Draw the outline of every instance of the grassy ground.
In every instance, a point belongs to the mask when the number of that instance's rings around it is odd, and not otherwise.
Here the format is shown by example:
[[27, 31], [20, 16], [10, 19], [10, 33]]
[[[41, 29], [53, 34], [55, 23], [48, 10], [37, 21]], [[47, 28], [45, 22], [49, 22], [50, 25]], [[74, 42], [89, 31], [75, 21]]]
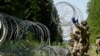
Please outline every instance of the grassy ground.
[[[29, 54], [27, 55], [26, 56], [40, 56], [41, 54], [41, 50], [37, 49], [33, 51], [29, 51], [31, 52], [27, 51], [27, 48], [32, 47], [34, 47], [32, 49], [38, 48], [37, 47], [39, 43], [35, 42], [28, 41], [24, 42], [22, 41], [18, 43], [13, 43], [12, 45], [12, 42], [9, 42], [4, 45], [0, 46], [0, 52], [1, 50], [1, 49], [5, 49], [7, 52], [12, 51], [16, 51], [12, 53], [17, 53], [18, 52], [19, 56], [25, 56], [24, 54]], [[92, 45], [89, 50], [89, 55], [91, 56], [100, 56], [100, 54], [98, 55], [97, 55], [95, 51], [96, 49], [97, 48], [93, 45]], [[7, 53], [2, 56], [14, 56], [16, 55], [9, 53]], [[68, 47], [70, 45], [65, 43], [61, 45], [62, 47], [64, 46]], [[43, 56], [48, 56], [47, 53], [43, 52]], [[55, 44], [55, 43], [52, 45], [59, 45], [61, 44]], [[19, 53], [20, 50], [22, 52]], [[1, 52], [0, 55], [2, 54]], [[40, 46], [40, 45], [39, 44], [39, 46]], [[8, 50], [7, 51], [7, 49], [8, 49]]]

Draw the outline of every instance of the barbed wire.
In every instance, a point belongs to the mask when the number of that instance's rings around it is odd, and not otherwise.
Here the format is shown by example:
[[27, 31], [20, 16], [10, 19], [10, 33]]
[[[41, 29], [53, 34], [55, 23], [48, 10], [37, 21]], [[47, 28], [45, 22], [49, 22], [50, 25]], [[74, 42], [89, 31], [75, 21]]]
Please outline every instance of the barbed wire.
[[[83, 20], [83, 15], [80, 9], [73, 5], [67, 2], [59, 2], [55, 4], [54, 3], [51, 14], [52, 20], [54, 22], [58, 25], [60, 31], [60, 27], [64, 33], [66, 32], [66, 34], [63, 34], [61, 35], [65, 37], [66, 36], [67, 37], [71, 37], [69, 35], [69, 31], [71, 27], [75, 29], [75, 27], [72, 21], [73, 16], [75, 19], [78, 19], [79, 23]], [[66, 30], [64, 30], [65, 27]]]
[[[82, 19], [83, 21], [83, 17], [82, 13], [78, 8], [67, 2], [58, 2], [58, 3], [53, 5], [52, 11], [51, 13], [52, 15], [51, 16], [52, 18], [52, 22], [53, 20], [56, 24], [61, 25], [69, 26], [72, 25], [72, 20], [71, 22], [72, 17], [76, 17], [74, 18], [79, 20], [79, 23]], [[70, 24], [69, 25], [69, 23], [70, 23]]]
[[[24, 39], [28, 37], [34, 37], [32, 38], [37, 39], [41, 41], [41, 42], [46, 41], [46, 42], [50, 42], [49, 38], [50, 40], [50, 33], [47, 27], [44, 25], [38, 22], [33, 22], [26, 20], [22, 20], [17, 18], [13, 16], [10, 16], [6, 14], [2, 13], [0, 13], [0, 18], [1, 26], [1, 30], [0, 28], [2, 35], [1, 33], [0, 39], [0, 43], [2, 43], [7, 40], [17, 40]], [[31, 35], [31, 36], [28, 35], [32, 34]]]
[[[11, 49], [6, 50], [8, 49], [4, 49], [0, 50], [0, 52], [7, 53], [11, 53], [17, 55], [15, 56], [20, 56], [23, 54], [27, 54], [25, 55], [28, 56], [29, 52], [37, 54], [34, 52], [38, 52], [38, 55], [36, 56], [47, 56], [45, 55], [50, 56], [67, 56], [65, 55], [71, 56], [70, 51], [66, 48], [62, 48], [58, 46], [50, 46], [50, 32], [48, 28], [44, 25], [38, 22], [32, 22], [27, 20], [23, 20], [15, 17], [13, 16], [8, 15], [3, 13], [0, 13], [0, 22], [1, 26], [0, 30], [1, 32], [0, 36], [1, 34], [0, 39], [0, 44], [1, 44], [7, 40], [16, 40], [18, 41], [22, 39], [26, 39], [30, 37], [34, 37], [32, 38], [40, 40], [41, 44], [36, 48], [30, 47], [32, 46], [24, 48], [23, 48], [16, 51], [15, 50], [9, 51]], [[71, 23], [71, 18], [74, 17], [76, 18], [74, 19], [79, 19], [79, 23], [82, 19], [83, 20], [82, 14], [80, 10], [78, 8], [67, 2], [60, 2], [54, 5], [53, 6], [51, 14], [53, 15], [51, 15], [52, 17], [52, 21], [56, 23], [55, 24], [59, 25], [58, 26], [58, 28], [63, 27], [63, 28], [67, 28], [69, 29], [70, 27], [74, 27], [72, 21]], [[70, 34], [65, 35], [68, 37], [69, 35]], [[66, 30], [67, 32], [69, 31], [67, 30]], [[45, 41], [45, 43], [42, 42]], [[22, 54], [20, 54], [21, 52]]]
[[50, 45], [50, 32], [48, 28], [44, 25], [42, 23], [29, 21], [28, 20], [24, 20], [17, 18], [13, 16], [8, 15], [3, 13], [0, 13], [0, 44], [4, 45], [3, 44], [3, 43], [9, 40], [15, 40], [19, 42], [20, 43], [19, 41], [23, 39], [27, 39], [31, 37], [32, 37], [33, 41], [36, 40], [40, 41], [40, 45], [39, 43], [38, 46], [36, 49], [32, 48], [30, 49], [30, 46], [28, 47], [29, 50], [27, 52], [26, 50], [27, 48], [25, 48], [23, 50], [23, 48], [16, 51], [14, 50], [9, 50], [9, 48], [0, 49], [0, 53], [10, 53], [14, 54], [18, 56], [21, 55], [17, 52], [21, 52], [23, 54], [32, 50], [36, 50], [39, 49], [44, 46], [49, 45]]

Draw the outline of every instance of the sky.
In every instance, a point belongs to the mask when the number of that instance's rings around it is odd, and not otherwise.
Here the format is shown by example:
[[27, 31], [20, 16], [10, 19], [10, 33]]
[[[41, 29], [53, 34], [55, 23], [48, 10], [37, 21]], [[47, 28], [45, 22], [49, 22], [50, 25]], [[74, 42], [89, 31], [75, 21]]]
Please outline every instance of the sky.
[[67, 2], [75, 6], [80, 9], [83, 15], [83, 19], [86, 19], [88, 15], [87, 14], [86, 9], [87, 11], [87, 3], [90, 1], [88, 0], [54, 0], [54, 4], [58, 3], [59, 2]]
[[[83, 20], [86, 20], [88, 16], [87, 11], [88, 7], [87, 9], [87, 3], [90, 1], [88, 0], [53, 0], [55, 5], [56, 4], [59, 2], [67, 2], [73, 5], [79, 9], [80, 9], [81, 13], [82, 11]], [[63, 29], [64, 31], [63, 30], [63, 35], [64, 39], [63, 37], [64, 40], [69, 40], [70, 38], [71, 37], [66, 37], [66, 35], [68, 31], [68, 29], [64, 27]], [[66, 33], [66, 31], [67, 31], [67, 32]]]

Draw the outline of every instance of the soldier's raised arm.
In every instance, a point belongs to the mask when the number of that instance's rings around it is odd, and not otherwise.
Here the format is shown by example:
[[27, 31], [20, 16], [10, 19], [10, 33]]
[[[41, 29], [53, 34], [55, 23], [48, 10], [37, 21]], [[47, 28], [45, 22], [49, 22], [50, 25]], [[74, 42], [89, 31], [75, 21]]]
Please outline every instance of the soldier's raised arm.
[[72, 17], [72, 22], [75, 26], [76, 28], [80, 30], [81, 29], [82, 29], [81, 25], [79, 24], [78, 19], [75, 19], [75, 17]]

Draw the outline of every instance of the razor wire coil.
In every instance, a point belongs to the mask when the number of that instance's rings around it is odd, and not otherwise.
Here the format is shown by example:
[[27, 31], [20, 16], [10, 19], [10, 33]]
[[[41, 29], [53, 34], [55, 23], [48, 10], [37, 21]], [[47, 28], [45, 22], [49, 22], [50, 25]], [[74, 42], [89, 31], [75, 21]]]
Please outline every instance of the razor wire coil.
[[22, 20], [17, 18], [13, 16], [10, 16], [6, 14], [2, 13], [0, 13], [0, 18], [1, 26], [1, 30], [0, 28], [2, 35], [1, 33], [0, 39], [0, 43], [1, 43], [7, 40], [18, 40], [22, 39], [27, 38], [26, 35], [27, 37], [30, 33], [34, 34], [31, 36], [35, 39], [39, 39], [40, 41], [44, 41], [48, 42], [51, 41], [47, 39], [50, 39], [50, 33], [47, 27], [44, 25], [38, 22], [33, 22], [26, 20]]
[[[75, 28], [74, 23], [73, 25], [72, 19], [74, 16], [75, 20], [79, 19], [78, 20], [80, 24], [83, 19], [83, 15], [80, 9], [71, 4], [67, 2], [59, 2], [55, 4], [54, 4], [52, 8], [51, 17], [52, 17], [52, 21], [56, 23], [54, 24], [56, 24], [60, 27], [59, 29], [60, 31], [60, 28], [61, 28], [63, 32], [62, 35], [65, 39], [65, 37], [70, 37], [69, 34], [70, 36], [69, 31], [71, 27], [74, 28]], [[66, 29], [66, 30], [65, 31], [65, 29]], [[65, 33], [67, 34], [64, 34]]]

